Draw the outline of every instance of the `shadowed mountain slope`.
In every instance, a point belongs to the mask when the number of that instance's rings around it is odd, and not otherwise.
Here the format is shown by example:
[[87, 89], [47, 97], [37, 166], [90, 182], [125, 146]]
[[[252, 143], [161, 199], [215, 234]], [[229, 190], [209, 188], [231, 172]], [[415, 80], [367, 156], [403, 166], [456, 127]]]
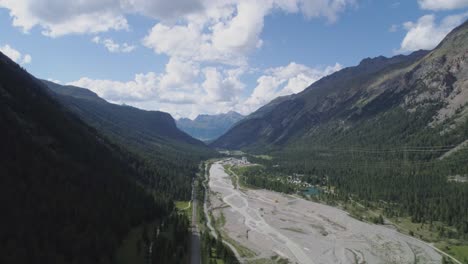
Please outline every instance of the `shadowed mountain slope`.
[[123, 149], [112, 143], [59, 104], [56, 100], [51, 97], [46, 86], [0, 52], [0, 137], [2, 141], [0, 149], [0, 207], [2, 222], [0, 230], [0, 242], [2, 249], [0, 263], [114, 263], [115, 250], [132, 227], [167, 214], [173, 204], [165, 197], [154, 198], [141, 186], [149, 186], [149, 182], [165, 182], [158, 175], [144, 170], [141, 161]]

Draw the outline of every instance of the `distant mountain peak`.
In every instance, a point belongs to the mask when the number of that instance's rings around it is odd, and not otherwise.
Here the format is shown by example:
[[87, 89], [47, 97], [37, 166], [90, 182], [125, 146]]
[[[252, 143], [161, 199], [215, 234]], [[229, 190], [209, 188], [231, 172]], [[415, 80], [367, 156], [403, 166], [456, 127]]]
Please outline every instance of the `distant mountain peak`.
[[64, 105], [68, 107], [84, 120], [91, 124], [96, 124], [104, 133], [112, 135], [113, 138], [118, 138], [125, 142], [129, 141], [140, 148], [147, 147], [141, 144], [141, 140], [134, 140], [143, 137], [148, 139], [156, 145], [163, 146], [172, 144], [181, 145], [193, 145], [204, 149], [206, 146], [201, 142], [191, 137], [177, 128], [175, 121], [169, 113], [158, 111], [151, 111], [143, 110], [127, 105], [112, 104], [101, 98], [93, 92], [87, 89], [73, 86], [61, 85], [48, 81], [42, 80], [47, 86]]
[[230, 112], [219, 114], [210, 115], [208, 114], [199, 114], [196, 118], [192, 120], [188, 118], [181, 118], [177, 121], [177, 125], [180, 129], [184, 131], [190, 135], [201, 140], [207, 141], [215, 139], [220, 136], [235, 124], [239, 121], [244, 118], [244, 116], [234, 111], [228, 111]]

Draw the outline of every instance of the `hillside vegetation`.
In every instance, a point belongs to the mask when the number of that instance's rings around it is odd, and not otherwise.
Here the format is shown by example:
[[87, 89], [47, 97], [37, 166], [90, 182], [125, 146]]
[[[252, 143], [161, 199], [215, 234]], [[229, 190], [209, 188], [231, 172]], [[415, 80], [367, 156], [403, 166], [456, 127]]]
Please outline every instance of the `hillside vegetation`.
[[175, 121], [168, 113], [157, 111], [147, 111], [128, 106], [109, 103], [92, 92], [86, 89], [72, 86], [64, 86], [46, 81], [42, 81], [53, 91], [52, 95], [64, 106], [113, 142], [123, 148], [127, 149], [145, 163], [138, 168], [141, 172], [157, 175], [157, 177], [152, 177], [149, 183], [152, 187], [162, 190], [171, 190], [177, 200], [190, 200], [191, 180], [198, 168], [199, 162], [216, 154], [202, 142], [191, 137], [177, 128]]
[[188, 220], [174, 212], [171, 197], [186, 196], [177, 188], [166, 188], [170, 186], [177, 186], [170, 177], [155, 171], [138, 157], [120, 145], [114, 143], [64, 108], [53, 98], [43, 83], [30, 75], [0, 52], [0, 136], [2, 143], [0, 150], [0, 209], [2, 213], [2, 226], [0, 230], [0, 244], [2, 248], [0, 263], [114, 263], [117, 249], [132, 228], [151, 223], [162, 224], [167, 221], [172, 224], [161, 226], [161, 233], [166, 235], [157, 238], [145, 232], [146, 241], [140, 239], [142, 251], [152, 241], [158, 245], [155, 252], [174, 252], [174, 254], [164, 254], [164, 258], [154, 259], [154, 263], [175, 263], [186, 254], [186, 241], [188, 237]]
[[431, 224], [441, 221], [457, 231], [449, 230], [439, 226], [441, 236], [468, 238], [468, 187], [466, 183], [450, 180], [457, 176], [468, 175], [468, 149], [466, 145], [468, 134], [468, 22], [455, 29], [433, 51], [420, 51], [406, 56], [400, 55], [390, 58], [380, 57], [364, 60], [357, 66], [344, 69], [318, 81], [299, 94], [278, 98], [247, 117], [213, 143], [212, 147], [243, 150], [256, 154], [269, 154], [274, 158], [269, 160], [252, 157], [254, 161], [265, 165], [270, 174], [282, 173], [286, 175], [303, 174], [311, 183], [325, 186], [331, 196], [342, 200], [355, 199], [382, 206], [387, 216], [409, 215], [414, 223]]

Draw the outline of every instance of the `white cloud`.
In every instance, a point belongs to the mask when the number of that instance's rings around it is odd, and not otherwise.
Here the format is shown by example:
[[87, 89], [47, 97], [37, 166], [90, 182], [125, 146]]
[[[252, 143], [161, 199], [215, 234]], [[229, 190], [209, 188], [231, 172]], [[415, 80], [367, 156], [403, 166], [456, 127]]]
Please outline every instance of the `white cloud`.
[[243, 90], [245, 86], [239, 79], [239, 76], [243, 73], [243, 69], [237, 69], [229, 70], [221, 72], [217, 69], [213, 67], [208, 67], [203, 70], [205, 76], [205, 80], [202, 85], [207, 95], [208, 100], [214, 102], [235, 102], [238, 98], [239, 95]]
[[199, 65], [192, 62], [186, 61], [182, 61], [175, 58], [171, 58], [165, 67], [165, 73], [161, 76], [159, 84], [162, 90], [162, 91], [169, 92], [176, 90], [179, 90], [191, 92], [196, 90], [196, 80], [200, 72]]
[[109, 52], [114, 53], [128, 53], [133, 51], [136, 47], [135, 45], [131, 45], [125, 42], [121, 44], [117, 43], [113, 40], [109, 38], [103, 39], [102, 39], [98, 36], [96, 36], [92, 38], [92, 42], [93, 42], [97, 44], [102, 44]]
[[[246, 12], [252, 12], [257, 11], [259, 6], [266, 10], [274, 7], [289, 12], [300, 12], [307, 17], [325, 17], [331, 22], [336, 21], [339, 13], [343, 12], [347, 7], [354, 4], [355, 0], [264, 0], [260, 1], [242, 0], [113, 0], [87, 0], [73, 1], [51, 0], [0, 0], [0, 6], [10, 10], [10, 15], [13, 19], [13, 25], [28, 31], [35, 26], [39, 26], [44, 29], [43, 34], [54, 37], [70, 34], [95, 33], [111, 30], [120, 30], [128, 28], [127, 14], [139, 14], [166, 22], [176, 22], [192, 16], [215, 18], [219, 16], [226, 18], [223, 13], [237, 5], [239, 10], [249, 6], [253, 7]], [[260, 20], [265, 13], [251, 13], [247, 16], [245, 11], [236, 20], [246, 19], [256, 23]], [[250, 21], [240, 21], [236, 23], [248, 23]], [[231, 19], [236, 16], [230, 13]]]
[[221, 5], [215, 5], [206, 10], [206, 13], [194, 15], [187, 17], [185, 23], [173, 25], [167, 25], [163, 22], [157, 23], [143, 40], [143, 44], [147, 47], [152, 49], [159, 54], [164, 54], [186, 60], [191, 60], [201, 62], [214, 62], [232, 65], [246, 65], [246, 55], [251, 51], [262, 44], [259, 35], [263, 28], [263, 19], [267, 11], [271, 8], [271, 4], [267, 1], [263, 2], [253, 1], [239, 1], [239, 3], [232, 3], [226, 1]]
[[303, 0], [301, 1], [297, 1], [299, 5], [301, 10], [306, 16], [310, 18], [315, 17], [319, 17], [323, 16], [327, 18], [331, 22], [335, 22], [338, 18], [338, 14], [344, 11], [348, 6], [352, 6], [357, 3], [353, 0]]
[[43, 34], [52, 37], [56, 37], [68, 34], [75, 34], [104, 32], [112, 29], [117, 30], [128, 29], [128, 24], [126, 18], [121, 12], [119, 2], [114, 0], [105, 0], [101, 1], [89, 0], [71, 1], [49, 0], [0, 0], [0, 6], [10, 10], [10, 16], [13, 17], [13, 25], [21, 28], [26, 32], [30, 30], [35, 26], [40, 26], [43, 30]]
[[51, 78], [47, 78], [48, 81], [58, 84], [62, 84], [63, 83], [59, 80]]
[[[329, 69], [314, 69], [294, 63], [287, 66], [268, 70], [259, 80], [253, 95], [247, 99], [251, 101], [250, 108], [242, 108], [241, 100], [247, 100], [243, 94], [245, 86], [241, 80], [244, 73], [252, 71], [248, 66], [248, 55], [263, 45], [261, 34], [263, 30], [265, 17], [275, 12], [279, 12], [303, 15], [306, 19], [319, 18], [333, 24], [342, 12], [356, 5], [357, 0], [182, 0], [82, 0], [73, 2], [57, 0], [0, 0], [0, 7], [8, 8], [13, 21], [13, 25], [27, 31], [35, 27], [42, 29], [43, 34], [52, 37], [57, 37], [69, 34], [96, 34], [113, 30], [129, 30], [127, 16], [138, 14], [158, 20], [142, 40], [142, 44], [157, 53], [166, 55], [170, 58], [163, 73], [150, 72], [137, 74], [133, 80], [122, 82], [102, 79], [98, 80], [84, 77], [70, 84], [88, 88], [109, 101], [126, 103], [152, 109], [170, 110], [176, 114], [186, 116], [202, 112], [210, 113], [237, 109], [246, 113], [267, 102], [274, 96], [298, 92], [326, 73]], [[111, 52], [131, 52], [135, 47], [127, 43], [118, 43], [109, 38], [94, 37], [92, 41], [103, 46]], [[259, 99], [262, 89], [267, 89], [268, 82], [272, 83], [274, 92]]]
[[0, 51], [17, 63], [22, 64], [27, 64], [31, 63], [32, 59], [31, 55], [27, 54], [23, 54], [17, 50], [11, 47], [10, 45], [6, 44], [0, 47]]
[[145, 74], [136, 74], [134, 80], [126, 82], [122, 82], [109, 80], [97, 80], [84, 77], [76, 81], [68, 83], [66, 84], [90, 89], [96, 93], [101, 97], [112, 102], [128, 102], [150, 100], [158, 91], [157, 82], [158, 84], [158, 76], [152, 72]]
[[143, 40], [143, 45], [152, 49], [157, 53], [200, 62], [215, 62], [230, 65], [245, 66], [247, 62], [247, 57], [250, 52], [261, 47], [263, 42], [260, 36], [263, 29], [265, 16], [276, 10], [291, 13], [301, 13], [308, 18], [325, 17], [330, 22], [336, 21], [339, 13], [343, 12], [346, 7], [354, 5], [355, 0], [320, 0], [316, 1], [298, 0], [271, 0], [259, 1], [237, 0], [228, 0], [220, 1], [214, 0], [212, 1], [204, 1], [205, 6], [202, 11], [188, 14], [180, 19], [177, 23], [159, 22], [152, 28]]
[[419, 6], [423, 9], [430, 10], [449, 10], [461, 8], [468, 7], [468, 0], [418, 0], [418, 2]]
[[323, 77], [343, 68], [341, 65], [337, 63], [333, 66], [329, 66], [324, 68], [311, 68], [307, 66], [293, 62], [292, 62], [286, 66], [269, 69], [265, 71], [265, 74], [258, 78], [256, 87], [253, 91], [249, 98], [245, 101], [245, 105], [241, 111], [241, 112], [246, 113], [253, 111], [277, 97], [301, 92], [310, 85]]
[[468, 12], [462, 14], [454, 15], [445, 17], [438, 25], [435, 21], [435, 15], [426, 15], [419, 18], [417, 22], [404, 22], [403, 27], [408, 31], [401, 44], [400, 49], [396, 52], [409, 52], [422, 49], [429, 50], [437, 46], [451, 30], [465, 21], [468, 16]]
[[26, 53], [23, 57], [22, 63], [24, 64], [28, 64], [31, 63], [32, 59], [31, 55], [27, 54]]
[[162, 20], [177, 20], [177, 18], [203, 10], [205, 8], [205, 4], [209, 3], [211, 1], [193, 0], [126, 0], [121, 0], [120, 3], [122, 9], [128, 12], [133, 12], [138, 13], [154, 18]]
[[202, 68], [197, 64], [190, 62], [184, 62], [172, 58], [167, 65], [164, 73], [159, 74], [152, 72], [144, 74], [137, 74], [133, 81], [121, 82], [109, 80], [96, 80], [85, 78], [67, 84], [88, 88], [107, 100], [117, 103], [123, 103], [147, 109], [156, 109], [170, 112], [177, 117], [184, 116], [194, 117], [201, 113], [208, 113], [213, 114], [234, 110], [247, 114], [255, 110], [278, 96], [287, 95], [300, 92], [317, 80], [342, 68], [338, 63], [332, 66], [313, 68], [293, 62], [286, 66], [268, 69], [258, 78], [256, 87], [248, 97], [242, 96], [246, 85], [239, 79], [246, 70], [239, 68], [223, 69], [209, 66]]
[[[213, 67], [207, 67], [200, 69], [198, 64], [190, 62], [186, 62], [171, 58], [167, 65], [164, 73], [158, 74], [153, 72], [135, 75], [134, 80], [123, 82], [108, 80], [96, 80], [85, 77], [67, 84], [87, 88], [95, 92], [101, 97], [112, 102], [119, 103], [124, 103], [147, 108], [151, 105], [150, 109], [162, 109], [160, 105], [165, 105], [166, 109], [171, 104], [176, 108], [188, 109], [197, 106], [198, 112], [203, 110], [208, 111], [223, 109], [230, 105], [237, 103], [240, 94], [244, 88], [244, 84], [238, 79], [244, 70], [238, 69], [219, 70]], [[193, 115], [193, 113], [187, 112], [183, 112], [184, 116]]]

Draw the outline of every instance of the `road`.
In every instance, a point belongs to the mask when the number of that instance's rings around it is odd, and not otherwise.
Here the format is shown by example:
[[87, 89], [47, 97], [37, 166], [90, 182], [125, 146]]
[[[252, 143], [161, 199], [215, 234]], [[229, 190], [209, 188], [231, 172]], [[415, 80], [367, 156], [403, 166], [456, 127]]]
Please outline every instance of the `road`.
[[197, 223], [197, 207], [198, 203], [196, 197], [196, 193], [194, 183], [192, 185], [192, 222], [191, 233], [192, 231], [191, 238], [191, 259], [190, 263], [193, 264], [200, 264], [201, 262], [201, 253], [200, 236]]

